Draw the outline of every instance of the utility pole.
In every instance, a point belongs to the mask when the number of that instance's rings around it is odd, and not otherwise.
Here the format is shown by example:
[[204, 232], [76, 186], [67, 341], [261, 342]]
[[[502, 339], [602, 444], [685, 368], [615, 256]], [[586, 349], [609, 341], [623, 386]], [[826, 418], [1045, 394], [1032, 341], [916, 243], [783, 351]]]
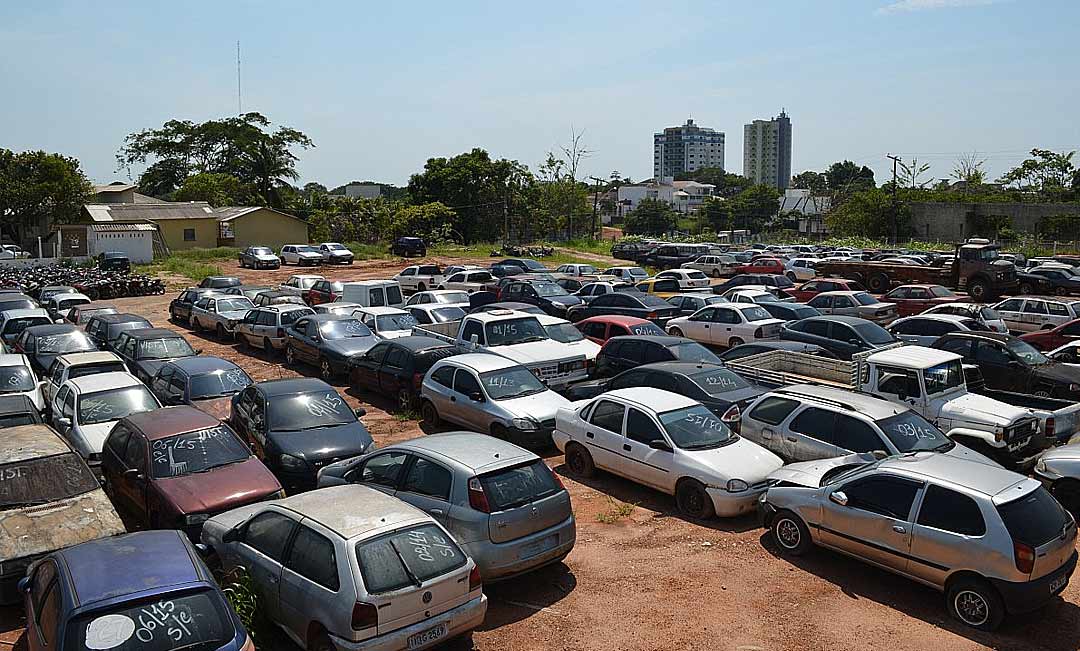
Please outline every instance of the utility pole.
[[238, 115], [242, 115], [241, 82], [241, 68], [240, 45], [239, 39], [237, 42], [237, 88], [238, 110]]
[[598, 208], [600, 185], [604, 180], [593, 175], [590, 179], [596, 183], [594, 194], [594, 198], [592, 218], [592, 231], [593, 239], [596, 239], [599, 231], [598, 226]]
[[901, 158], [887, 153], [886, 157], [892, 161], [893, 165], [893, 184], [892, 191], [893, 225], [893, 230], [894, 234], [893, 243], [897, 245], [899, 237], [899, 212], [897, 192], [898, 188], [897, 166]]

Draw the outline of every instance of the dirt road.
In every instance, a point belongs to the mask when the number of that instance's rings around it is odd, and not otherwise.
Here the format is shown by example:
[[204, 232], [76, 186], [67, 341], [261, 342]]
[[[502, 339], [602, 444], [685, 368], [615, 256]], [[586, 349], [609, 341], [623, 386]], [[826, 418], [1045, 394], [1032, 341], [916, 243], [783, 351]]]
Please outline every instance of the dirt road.
[[[888, 649], [1047, 649], [1070, 651], [1080, 648], [1080, 579], [1075, 579], [1061, 598], [1037, 613], [1008, 620], [1000, 631], [989, 636], [958, 625], [946, 616], [940, 593], [840, 556], [820, 549], [794, 562], [776, 556], [752, 517], [732, 521], [692, 522], [677, 516], [672, 498], [607, 475], [583, 483], [568, 475], [561, 456], [554, 449], [546, 460], [561, 476], [571, 494], [578, 524], [578, 542], [565, 563], [504, 584], [485, 586], [491, 604], [484, 627], [474, 635], [475, 649], [504, 651], [613, 650]], [[167, 322], [167, 303], [184, 283], [173, 283], [165, 296], [113, 301], [122, 310], [143, 314], [156, 324], [182, 330], [202, 353], [235, 360], [258, 380], [314, 373], [313, 368], [285, 369], [281, 360], [189, 332]], [[416, 422], [395, 417], [388, 401], [347, 390], [348, 402], [369, 409], [363, 420], [379, 445], [423, 435]], [[403, 263], [372, 262], [328, 270], [325, 275], [343, 280], [391, 276]], [[250, 283], [279, 283], [297, 270], [289, 268], [276, 271], [229, 270]], [[0, 648], [17, 640], [22, 614], [13, 608], [4, 613]], [[290, 649], [283, 637], [259, 646]], [[464, 649], [459, 642], [448, 648]]]

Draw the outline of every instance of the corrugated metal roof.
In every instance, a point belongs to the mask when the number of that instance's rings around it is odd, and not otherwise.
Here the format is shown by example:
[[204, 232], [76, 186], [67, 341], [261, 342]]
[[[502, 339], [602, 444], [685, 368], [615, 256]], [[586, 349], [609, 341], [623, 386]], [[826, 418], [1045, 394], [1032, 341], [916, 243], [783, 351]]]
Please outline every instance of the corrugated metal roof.
[[176, 219], [217, 219], [218, 217], [206, 202], [166, 202], [162, 203], [136, 204], [89, 204], [84, 206], [93, 221], [98, 222], [107, 222], [156, 221]]
[[220, 221], [225, 222], [229, 222], [244, 215], [260, 210], [265, 210], [279, 214], [299, 221], [304, 221], [293, 215], [265, 206], [246, 207], [240, 206], [232, 207], [220, 207], [213, 210], [219, 217]]
[[165, 201], [160, 199], [136, 192], [134, 194], [134, 204], [156, 204], [169, 203]]
[[123, 192], [128, 190], [137, 189], [137, 186], [132, 184], [114, 184], [110, 185], [94, 185], [94, 193], [112, 193]]
[[148, 223], [104, 223], [102, 224], [89, 224], [88, 228], [96, 232], [109, 232], [156, 231], [158, 227], [154, 224]]

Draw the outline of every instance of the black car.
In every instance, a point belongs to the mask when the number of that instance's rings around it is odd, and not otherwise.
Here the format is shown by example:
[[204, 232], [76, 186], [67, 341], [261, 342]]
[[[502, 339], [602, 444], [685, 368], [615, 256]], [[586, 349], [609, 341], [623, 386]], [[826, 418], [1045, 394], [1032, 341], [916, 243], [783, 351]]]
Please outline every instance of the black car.
[[1060, 295], [1080, 294], [1080, 277], [1064, 269], [1049, 267], [1039, 267], [1023, 273], [1018, 273], [1018, 279], [1020, 283], [1018, 291], [1022, 294], [1049, 293]]
[[608, 339], [598, 353], [595, 362], [593, 376], [597, 378], [612, 377], [626, 370], [650, 363], [677, 361], [710, 364], [722, 364], [721, 360], [711, 351], [695, 341], [681, 337], [667, 336], [640, 335], [636, 336], [618, 336]]
[[500, 264], [492, 264], [488, 270], [495, 278], [502, 278], [519, 275], [519, 274], [523, 273], [522, 267], [516, 265]]
[[569, 292], [575, 292], [581, 289], [584, 283], [574, 278], [563, 277], [555, 279], [555, 283]]
[[98, 268], [102, 270], [115, 271], [125, 273], [130, 272], [130, 260], [128, 255], [122, 252], [103, 252], [98, 255]]
[[573, 294], [585, 303], [589, 303], [594, 299], [599, 296], [616, 292], [642, 292], [634, 285], [617, 281], [615, 282], [594, 282], [585, 284]]
[[704, 246], [690, 244], [662, 244], [653, 248], [638, 258], [639, 264], [663, 269], [678, 268], [685, 263], [692, 262], [707, 252]]
[[632, 316], [652, 321], [662, 328], [670, 319], [680, 316], [680, 310], [663, 299], [651, 294], [637, 291], [633, 292], [614, 292], [595, 297], [587, 304], [572, 307], [567, 313], [566, 319], [574, 322], [594, 316], [613, 315]]
[[286, 360], [290, 366], [302, 361], [319, 367], [321, 378], [328, 382], [346, 371], [349, 358], [364, 353], [381, 340], [356, 317], [350, 315], [330, 314], [317, 314], [300, 317], [285, 329], [285, 346]]
[[611, 256], [616, 259], [633, 261], [638, 262], [652, 247], [644, 242], [636, 241], [627, 241], [614, 244], [611, 249]]
[[813, 317], [782, 324], [780, 336], [781, 340], [802, 342], [818, 345], [828, 350], [841, 359], [850, 360], [853, 354], [870, 350], [899, 341], [893, 335], [877, 324], [859, 317], [831, 315]]
[[775, 302], [765, 302], [757, 304], [768, 311], [772, 317], [789, 321], [795, 321], [816, 316], [821, 316], [821, 314], [816, 308], [806, 305], [797, 303]]
[[153, 326], [148, 320], [139, 315], [128, 313], [109, 313], [107, 314], [99, 314], [91, 316], [85, 327], [85, 332], [101, 350], [113, 350], [113, 345], [121, 332], [134, 329], [152, 328]]
[[795, 341], [762, 341], [753, 343], [742, 344], [728, 349], [719, 354], [720, 359], [727, 362], [762, 353], [779, 350], [803, 353], [830, 359], [836, 359], [836, 355], [822, 347], [817, 345]]
[[0, 429], [25, 425], [42, 424], [41, 416], [34, 404], [26, 395], [9, 395], [0, 397]]
[[33, 369], [39, 378], [43, 378], [59, 355], [71, 353], [95, 351], [99, 349], [84, 332], [72, 324], [53, 324], [28, 327], [22, 332], [13, 345], [13, 352], [25, 354], [31, 363]]
[[713, 293], [718, 294], [722, 294], [729, 289], [736, 287], [750, 285], [759, 285], [773, 287], [783, 290], [793, 289], [796, 285], [787, 276], [776, 274], [739, 274], [718, 285], [712, 287]]
[[545, 273], [549, 271], [545, 265], [539, 261], [527, 258], [507, 258], [494, 263], [494, 265], [511, 266], [516, 267], [520, 270], [519, 273]]
[[170, 302], [169, 307], [169, 315], [171, 320], [180, 323], [189, 323], [192, 306], [203, 296], [207, 294], [216, 292], [216, 289], [199, 287], [192, 287], [182, 291], [177, 297]]
[[[545, 312], [539, 307], [535, 305], [526, 303], [510, 301], [497, 301], [492, 303], [481, 304], [474, 307], [470, 307], [469, 313], [489, 312], [499, 310], [512, 310], [535, 314], [544, 314]], [[469, 296], [471, 297], [483, 292], [477, 292]]]
[[242, 283], [238, 277], [220, 276], [210, 276], [205, 278], [199, 283], [198, 287], [219, 290], [241, 285]]
[[315, 487], [318, 470], [329, 463], [360, 455], [374, 448], [373, 438], [358, 418], [365, 413], [363, 409], [351, 410], [346, 402], [332, 387], [321, 380], [312, 378], [300, 378], [265, 381], [253, 384], [232, 397], [229, 425], [250, 444], [255, 453], [287, 489], [306, 489]]
[[565, 289], [554, 282], [543, 280], [510, 281], [503, 289], [499, 297], [506, 301], [515, 302], [521, 302], [538, 306], [546, 313], [564, 319], [569, 308], [582, 304], [582, 300], [571, 294]]
[[196, 356], [201, 352], [193, 349], [184, 337], [175, 331], [163, 328], [148, 328], [123, 331], [114, 344], [113, 351], [125, 361], [130, 371], [141, 381], [147, 385], [165, 363], [179, 358]]
[[427, 255], [427, 248], [425, 243], [422, 238], [416, 237], [399, 237], [392, 242], [390, 249], [391, 254], [405, 257], [409, 257], [415, 255], [423, 257]]
[[214, 356], [198, 356], [177, 359], [163, 364], [147, 384], [153, 394], [166, 406], [188, 404], [222, 420], [229, 419], [231, 397], [253, 383], [252, 378], [241, 368], [233, 362]]
[[931, 347], [960, 354], [966, 363], [978, 366], [987, 388], [1075, 401], [1080, 400], [1080, 371], [1071, 365], [1053, 361], [1025, 341], [1008, 334], [987, 332], [956, 332], [942, 335]]
[[434, 363], [444, 358], [469, 352], [460, 346], [429, 337], [417, 336], [408, 336], [380, 342], [363, 354], [352, 357], [348, 363], [349, 386], [360, 390], [369, 391], [396, 400], [397, 404], [407, 409], [416, 407], [423, 378]]

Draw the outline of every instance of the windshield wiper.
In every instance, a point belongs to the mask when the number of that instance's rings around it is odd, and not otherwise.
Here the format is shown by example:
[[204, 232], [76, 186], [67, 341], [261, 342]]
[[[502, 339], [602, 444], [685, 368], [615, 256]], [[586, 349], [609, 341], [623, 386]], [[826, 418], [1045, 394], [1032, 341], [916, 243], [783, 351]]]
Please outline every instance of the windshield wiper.
[[526, 343], [538, 341], [542, 341], [548, 339], [548, 337], [542, 336], [536, 335], [538, 336], [532, 336], [511, 342], [516, 344], [521, 343]]
[[399, 559], [407, 576], [417, 588], [421, 587], [422, 583], [415, 575], [409, 567], [399, 549], [394, 539], [390, 537], [389, 542], [392, 548]]

